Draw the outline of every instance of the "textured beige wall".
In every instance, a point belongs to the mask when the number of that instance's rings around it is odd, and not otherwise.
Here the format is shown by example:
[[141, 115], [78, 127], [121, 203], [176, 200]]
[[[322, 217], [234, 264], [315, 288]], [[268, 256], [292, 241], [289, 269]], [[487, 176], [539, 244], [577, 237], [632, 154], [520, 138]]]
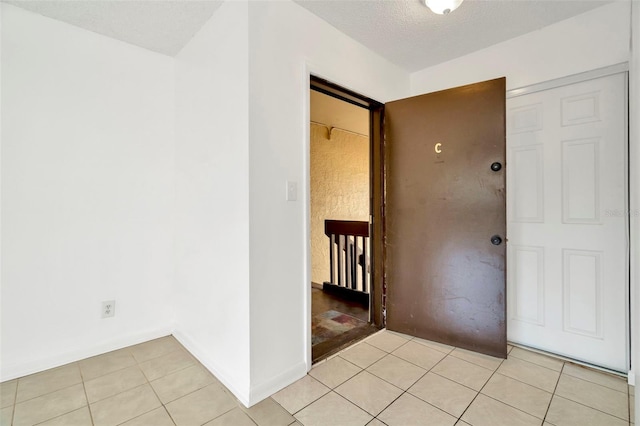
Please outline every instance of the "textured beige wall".
[[321, 283], [329, 280], [329, 239], [324, 233], [324, 219], [368, 221], [369, 213], [369, 140], [367, 136], [356, 135], [334, 128], [329, 139], [329, 132], [326, 126], [312, 124], [310, 141], [311, 225], [312, 282]]

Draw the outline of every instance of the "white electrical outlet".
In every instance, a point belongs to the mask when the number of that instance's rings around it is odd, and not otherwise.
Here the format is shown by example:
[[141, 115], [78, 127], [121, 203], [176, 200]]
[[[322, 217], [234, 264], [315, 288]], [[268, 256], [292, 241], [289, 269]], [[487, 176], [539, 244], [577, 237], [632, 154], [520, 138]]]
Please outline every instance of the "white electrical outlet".
[[114, 317], [115, 313], [115, 302], [116, 301], [112, 300], [110, 301], [106, 301], [102, 302], [102, 306], [101, 317], [104, 318]]

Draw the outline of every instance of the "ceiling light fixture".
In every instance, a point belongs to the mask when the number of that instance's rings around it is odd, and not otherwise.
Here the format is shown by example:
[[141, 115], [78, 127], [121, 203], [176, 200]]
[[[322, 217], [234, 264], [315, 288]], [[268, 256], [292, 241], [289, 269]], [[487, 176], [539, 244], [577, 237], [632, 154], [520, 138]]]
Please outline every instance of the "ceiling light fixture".
[[459, 7], [463, 0], [424, 0], [425, 5], [433, 12], [437, 14], [445, 15], [453, 11]]

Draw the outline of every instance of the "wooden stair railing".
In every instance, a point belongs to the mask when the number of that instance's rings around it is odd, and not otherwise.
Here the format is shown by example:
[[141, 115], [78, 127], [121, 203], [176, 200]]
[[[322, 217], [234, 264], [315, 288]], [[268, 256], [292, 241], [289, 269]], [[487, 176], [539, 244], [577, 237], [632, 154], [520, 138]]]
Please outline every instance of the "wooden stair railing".
[[351, 221], [325, 220], [325, 234], [329, 237], [330, 243], [329, 247], [330, 269], [330, 282], [323, 283], [323, 289], [336, 292], [367, 305], [369, 301], [370, 273], [370, 258], [368, 254], [369, 240], [369, 223], [362, 221]]

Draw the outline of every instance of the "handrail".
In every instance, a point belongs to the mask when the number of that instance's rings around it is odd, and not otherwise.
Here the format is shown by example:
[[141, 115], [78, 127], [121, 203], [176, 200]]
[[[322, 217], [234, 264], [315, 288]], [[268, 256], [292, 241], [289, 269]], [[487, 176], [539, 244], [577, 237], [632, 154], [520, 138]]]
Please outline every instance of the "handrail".
[[369, 223], [361, 221], [351, 221], [329, 220], [325, 220], [325, 235], [329, 236], [334, 235], [347, 235], [354, 236], [369, 237]]

